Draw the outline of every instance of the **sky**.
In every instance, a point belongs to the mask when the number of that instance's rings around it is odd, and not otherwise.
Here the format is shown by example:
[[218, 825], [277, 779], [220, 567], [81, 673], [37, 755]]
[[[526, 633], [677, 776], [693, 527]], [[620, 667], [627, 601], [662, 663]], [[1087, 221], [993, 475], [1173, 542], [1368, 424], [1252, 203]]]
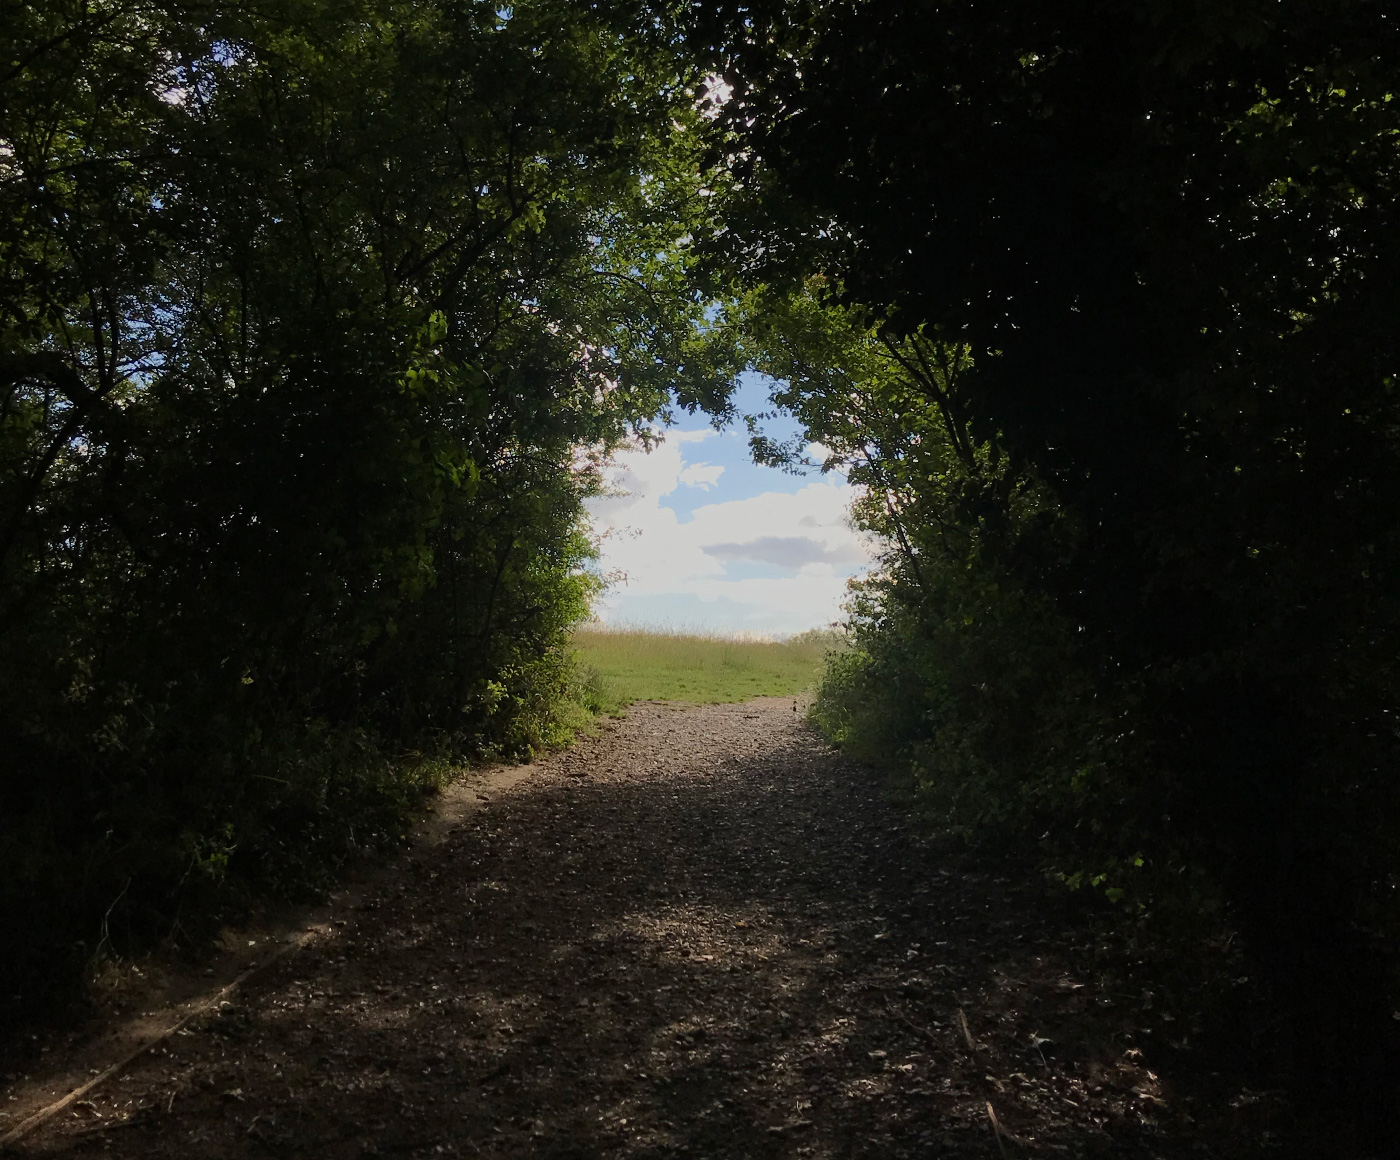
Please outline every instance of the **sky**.
[[[742, 632], [778, 636], [827, 625], [839, 619], [847, 580], [871, 565], [871, 547], [846, 521], [854, 490], [839, 473], [794, 475], [752, 463], [743, 424], [718, 432], [699, 416], [683, 416], [651, 452], [631, 448], [616, 454], [606, 479], [613, 494], [588, 501], [590, 517], [602, 544], [601, 571], [616, 578], [596, 608], [604, 623], [721, 633]], [[772, 411], [762, 379], [746, 375], [734, 399], [740, 412]], [[766, 419], [761, 426], [770, 437], [787, 440], [800, 432], [789, 416]]]

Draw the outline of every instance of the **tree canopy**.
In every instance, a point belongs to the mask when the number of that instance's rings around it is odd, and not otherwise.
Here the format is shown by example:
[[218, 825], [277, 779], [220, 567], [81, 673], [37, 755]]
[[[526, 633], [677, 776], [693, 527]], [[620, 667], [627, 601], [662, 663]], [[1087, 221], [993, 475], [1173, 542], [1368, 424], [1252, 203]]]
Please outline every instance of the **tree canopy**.
[[864, 518], [893, 537], [887, 568], [854, 609], [863, 649], [827, 687], [831, 728], [870, 747], [895, 745], [940, 807], [1007, 826], [1042, 845], [1053, 869], [1158, 906], [1168, 883], [1205, 868], [1273, 980], [1307, 1070], [1345, 1088], [1392, 1057], [1397, 806], [1397, 421], [1400, 153], [1400, 31], [1384, 4], [1358, 2], [881, 4], [760, 2], [695, 8], [690, 33], [729, 86], [712, 154], [737, 180], [711, 260], [743, 283], [768, 288], [750, 329], [812, 437], [853, 452], [875, 491]]
[[588, 612], [591, 547], [581, 512], [607, 450], [675, 404], [722, 409], [733, 367], [688, 276], [690, 239], [704, 216], [694, 82], [667, 53], [576, 5], [549, 2], [509, 7], [373, 0], [272, 5], [175, 0], [69, 0], [4, 8], [0, 84], [0, 752], [4, 752], [1, 891], [12, 922], [36, 932], [28, 959], [4, 973], [28, 992], [55, 954], [83, 962], [99, 932], [167, 930], [185, 893], [232, 879], [301, 890], [342, 853], [402, 824], [403, 805], [440, 759], [495, 750], [518, 753], [567, 732], [567, 628]]
[[[1210, 910], [1239, 928], [1278, 1000], [1281, 1052], [1342, 1108], [1393, 1106], [1399, 855], [1400, 329], [1400, 29], [1380, 0], [926, 3], [748, 0], [682, 6], [542, 0], [502, 7], [449, 0], [55, 0], [0, 8], [0, 910], [31, 937], [2, 964], [8, 991], [32, 995], [60, 957], [70, 980], [104, 940], [173, 936], [194, 892], [212, 914], [243, 890], [310, 890], [347, 851], [394, 834], [444, 761], [560, 741], [581, 709], [564, 639], [597, 588], [582, 508], [609, 450], [683, 406], [724, 417], [734, 374], [752, 366], [865, 493], [855, 516], [887, 545], [883, 566], [852, 597], [853, 649], [832, 664], [816, 717], [842, 743], [903, 768], [941, 822], [970, 837], [1032, 846], [1054, 879], [1094, 887], [1128, 915]], [[802, 451], [756, 439], [759, 458], [789, 465]]]

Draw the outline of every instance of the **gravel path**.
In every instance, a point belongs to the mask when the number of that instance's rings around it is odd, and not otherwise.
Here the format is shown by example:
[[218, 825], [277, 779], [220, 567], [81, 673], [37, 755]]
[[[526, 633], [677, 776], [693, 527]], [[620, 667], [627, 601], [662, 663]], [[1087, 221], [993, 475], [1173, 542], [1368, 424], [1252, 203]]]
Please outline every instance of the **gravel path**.
[[594, 739], [540, 761], [328, 921], [327, 931], [24, 1141], [22, 1153], [162, 1157], [668, 1157], [1199, 1156], [1203, 1152], [1104, 991], [1074, 967], [1087, 936], [1047, 903], [1043, 889], [956, 869], [938, 844], [913, 832], [871, 775], [822, 745], [785, 698], [697, 708], [645, 702]]

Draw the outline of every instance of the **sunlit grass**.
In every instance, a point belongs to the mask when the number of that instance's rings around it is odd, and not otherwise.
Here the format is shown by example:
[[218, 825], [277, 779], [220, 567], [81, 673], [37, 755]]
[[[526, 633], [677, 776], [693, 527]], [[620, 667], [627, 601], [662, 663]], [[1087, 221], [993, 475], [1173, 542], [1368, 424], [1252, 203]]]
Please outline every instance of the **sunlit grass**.
[[738, 702], [757, 696], [793, 696], [814, 687], [828, 652], [841, 641], [834, 632], [808, 632], [785, 642], [704, 634], [633, 629], [587, 627], [577, 631], [573, 641], [583, 664], [596, 675], [595, 690], [600, 705], [613, 710], [635, 700], [673, 700], [700, 703]]

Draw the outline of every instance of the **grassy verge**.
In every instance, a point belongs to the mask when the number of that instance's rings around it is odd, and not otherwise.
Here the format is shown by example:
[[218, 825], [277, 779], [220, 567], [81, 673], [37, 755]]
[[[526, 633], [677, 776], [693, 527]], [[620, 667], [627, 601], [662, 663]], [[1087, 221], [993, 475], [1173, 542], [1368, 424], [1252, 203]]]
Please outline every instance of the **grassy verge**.
[[813, 688], [824, 666], [826, 655], [839, 641], [834, 633], [808, 632], [783, 643], [643, 630], [584, 628], [575, 633], [574, 643], [589, 678], [591, 699], [597, 712], [614, 712], [634, 700], [678, 700], [696, 703], [738, 702], [757, 696], [791, 696]]

